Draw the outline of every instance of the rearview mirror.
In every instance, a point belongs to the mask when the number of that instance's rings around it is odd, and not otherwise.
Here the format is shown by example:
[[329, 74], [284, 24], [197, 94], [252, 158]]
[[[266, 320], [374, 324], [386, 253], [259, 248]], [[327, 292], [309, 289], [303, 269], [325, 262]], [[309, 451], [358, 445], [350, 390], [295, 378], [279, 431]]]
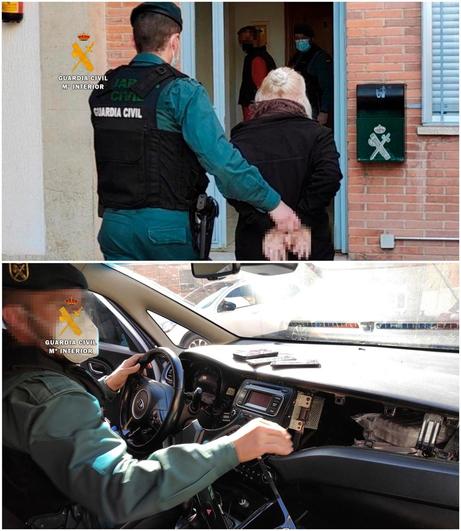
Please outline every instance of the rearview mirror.
[[228, 276], [238, 274], [240, 270], [263, 276], [276, 276], [291, 273], [297, 269], [298, 264], [290, 262], [280, 263], [274, 263], [270, 262], [264, 263], [243, 263], [245, 264], [233, 263], [201, 262], [191, 264], [192, 275], [196, 278], [204, 278], [210, 280], [216, 280]]
[[240, 270], [240, 265], [236, 263], [228, 263], [206, 262], [200, 262], [198, 263], [192, 263], [191, 266], [192, 273], [195, 278], [204, 278], [210, 280], [214, 280], [228, 276], [238, 274]]

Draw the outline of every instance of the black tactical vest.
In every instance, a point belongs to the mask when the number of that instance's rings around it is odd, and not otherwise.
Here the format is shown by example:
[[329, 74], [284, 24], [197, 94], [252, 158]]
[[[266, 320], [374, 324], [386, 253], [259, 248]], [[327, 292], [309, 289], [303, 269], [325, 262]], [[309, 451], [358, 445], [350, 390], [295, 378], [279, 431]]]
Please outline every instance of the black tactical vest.
[[276, 68], [276, 65], [271, 55], [266, 51], [266, 47], [253, 48], [246, 56], [244, 62], [242, 76], [242, 82], [240, 90], [238, 104], [241, 105], [246, 106], [253, 102], [257, 91], [257, 88], [252, 78], [252, 62], [254, 58], [259, 57], [263, 58], [266, 63], [268, 72]]
[[[38, 464], [25, 452], [3, 445], [3, 505], [7, 513], [4, 517], [4, 527], [17, 527], [16, 523], [10, 524], [9, 520], [22, 523], [21, 527], [35, 527], [35, 519], [39, 527], [43, 521], [46, 527], [61, 527], [65, 521], [76, 527], [85, 527], [99, 525], [97, 518], [81, 507], [76, 505], [58, 490]], [[23, 380], [21, 376], [34, 371], [47, 369], [62, 374], [78, 382], [102, 404], [104, 400], [104, 393], [98, 382], [84, 368], [68, 363], [61, 363], [46, 357], [35, 349], [25, 348], [15, 345], [10, 336], [4, 332], [3, 345], [3, 399]]]
[[91, 117], [94, 130], [94, 142], [98, 179], [98, 192], [100, 205], [104, 208], [121, 209], [138, 209], [148, 207], [186, 211], [195, 204], [198, 196], [207, 189], [208, 179], [196, 156], [186, 143], [182, 134], [158, 129], [157, 122], [157, 103], [161, 91], [176, 78], [188, 77], [165, 63], [153, 66], [122, 66], [106, 74], [108, 81], [103, 82], [103, 88], [95, 89], [90, 96]]

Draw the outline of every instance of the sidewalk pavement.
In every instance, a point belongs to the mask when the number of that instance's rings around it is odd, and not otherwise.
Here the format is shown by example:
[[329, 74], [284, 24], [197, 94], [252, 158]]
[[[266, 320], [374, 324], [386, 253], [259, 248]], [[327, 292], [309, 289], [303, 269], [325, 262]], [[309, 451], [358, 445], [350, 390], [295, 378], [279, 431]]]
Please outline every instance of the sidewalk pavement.
[[[215, 251], [211, 251], [210, 256], [211, 260], [216, 261], [229, 262], [235, 261], [234, 252], [230, 251], [224, 251], [219, 250]], [[335, 261], [348, 261], [348, 254], [336, 253], [335, 257]]]

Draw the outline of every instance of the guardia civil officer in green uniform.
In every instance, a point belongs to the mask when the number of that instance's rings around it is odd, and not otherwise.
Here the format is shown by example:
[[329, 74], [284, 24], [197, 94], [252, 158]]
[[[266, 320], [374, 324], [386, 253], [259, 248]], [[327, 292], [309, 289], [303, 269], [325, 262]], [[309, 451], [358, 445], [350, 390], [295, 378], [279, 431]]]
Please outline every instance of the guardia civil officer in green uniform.
[[131, 15], [135, 45], [138, 53], [129, 64], [108, 72], [103, 87], [93, 91], [90, 100], [98, 178], [99, 204], [104, 213], [98, 240], [105, 258], [113, 260], [190, 260], [198, 257], [192, 242], [189, 213], [208, 186], [207, 172], [215, 176], [217, 186], [225, 197], [244, 201], [265, 212], [269, 212], [276, 225], [283, 230], [290, 230], [299, 226], [299, 219], [281, 200], [279, 194], [268, 185], [254, 166], [250, 166], [227, 140], [205, 90], [201, 84], [173, 68], [179, 56], [182, 21], [180, 8], [171, 2], [146, 2], [136, 7]]
[[[3, 273], [3, 527], [67, 528], [114, 527], [148, 517], [186, 501], [239, 463], [259, 456], [267, 452], [285, 455], [292, 451], [291, 440], [286, 431], [278, 425], [257, 418], [233, 434], [202, 445], [190, 444], [174, 446], [152, 453], [143, 460], [134, 459], [128, 452], [124, 440], [113, 431], [102, 415], [101, 408], [124, 384], [128, 376], [139, 370], [138, 355], [129, 358], [102, 382], [92, 379], [77, 363], [97, 354], [98, 331], [85, 311], [86, 280], [80, 271], [68, 264], [3, 264]], [[48, 346], [59, 344], [58, 337], [70, 339], [76, 325], [89, 348], [82, 354]], [[73, 316], [72, 326], [68, 327], [68, 315]]]

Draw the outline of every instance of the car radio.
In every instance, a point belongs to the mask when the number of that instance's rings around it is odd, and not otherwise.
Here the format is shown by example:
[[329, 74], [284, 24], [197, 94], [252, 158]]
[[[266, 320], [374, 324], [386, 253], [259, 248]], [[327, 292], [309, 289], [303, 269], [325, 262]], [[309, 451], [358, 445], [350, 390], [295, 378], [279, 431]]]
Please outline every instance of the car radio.
[[292, 405], [294, 396], [294, 390], [287, 387], [269, 384], [260, 384], [259, 382], [251, 380], [245, 380], [242, 384], [234, 400], [234, 408], [243, 411], [248, 417], [255, 417], [259, 416], [266, 417], [282, 425], [288, 425], [289, 421], [287, 413], [288, 408]]

